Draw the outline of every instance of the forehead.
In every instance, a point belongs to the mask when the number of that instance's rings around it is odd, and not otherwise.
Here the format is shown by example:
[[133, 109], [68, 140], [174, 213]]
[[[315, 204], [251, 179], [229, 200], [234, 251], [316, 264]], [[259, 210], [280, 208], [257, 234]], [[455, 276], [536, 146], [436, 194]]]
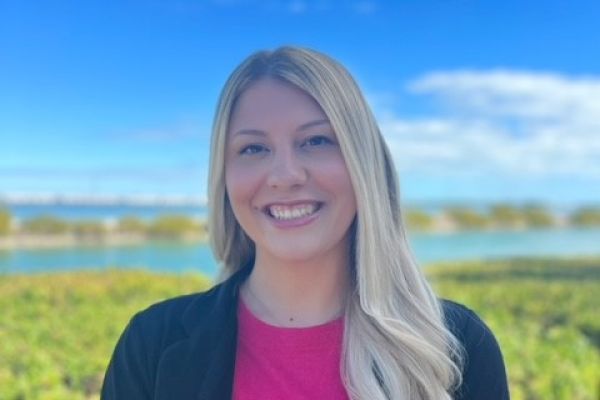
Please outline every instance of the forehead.
[[229, 127], [230, 132], [239, 129], [251, 128], [258, 129], [267, 128], [271, 125], [278, 126], [284, 126], [301, 125], [312, 120], [327, 119], [327, 117], [319, 105], [312, 97], [302, 90], [291, 84], [269, 78], [256, 81], [240, 95], [232, 111]]

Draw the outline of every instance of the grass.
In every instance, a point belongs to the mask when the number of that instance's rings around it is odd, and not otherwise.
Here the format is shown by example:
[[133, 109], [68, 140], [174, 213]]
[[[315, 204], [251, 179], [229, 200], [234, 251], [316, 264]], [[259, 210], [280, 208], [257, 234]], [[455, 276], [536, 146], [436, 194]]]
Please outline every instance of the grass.
[[501, 346], [507, 366], [513, 399], [562, 399], [597, 400], [600, 393], [600, 320], [598, 316], [600, 285], [600, 259], [515, 259], [506, 261], [445, 264], [432, 267], [428, 272], [438, 292], [443, 296], [465, 304], [476, 311], [494, 331]]
[[[0, 276], [0, 399], [12, 400], [29, 399], [97, 399], [104, 372], [116, 341], [129, 318], [137, 311], [161, 299], [205, 289], [210, 286], [209, 280], [199, 275], [162, 275], [149, 272], [113, 269], [105, 271], [11, 276]], [[600, 285], [600, 258], [590, 259], [517, 259], [505, 261], [441, 264], [427, 268], [427, 273], [441, 296], [461, 302], [476, 311], [494, 331], [501, 345], [507, 366], [513, 400], [555, 399], [597, 400], [600, 380], [600, 321], [598, 317]]]

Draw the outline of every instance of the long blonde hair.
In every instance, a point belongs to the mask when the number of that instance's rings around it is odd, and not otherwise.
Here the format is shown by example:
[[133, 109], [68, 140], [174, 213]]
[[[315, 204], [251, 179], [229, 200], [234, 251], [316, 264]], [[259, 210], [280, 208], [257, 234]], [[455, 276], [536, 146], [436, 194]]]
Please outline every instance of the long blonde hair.
[[351, 179], [357, 202], [357, 217], [352, 226], [352, 245], [351, 264], [353, 288], [345, 311], [345, 326], [341, 367], [342, 377], [350, 398], [374, 400], [393, 399], [428, 400], [451, 399], [452, 392], [461, 382], [462, 351], [458, 341], [445, 326], [442, 307], [412, 256], [407, 241], [400, 210], [398, 180], [391, 156], [372, 114], [357, 85], [345, 68], [329, 57], [313, 50], [294, 47], [282, 47], [274, 51], [261, 51], [250, 56], [235, 69], [223, 88], [219, 101], [213, 127], [209, 181], [209, 196], [211, 244], [216, 257], [222, 264], [222, 279], [227, 277], [254, 260], [255, 252], [254, 244], [236, 221], [226, 193], [224, 163], [226, 136], [231, 113], [241, 93], [258, 80], [268, 77], [289, 83], [308, 93], [320, 106], [329, 119], [338, 139]]

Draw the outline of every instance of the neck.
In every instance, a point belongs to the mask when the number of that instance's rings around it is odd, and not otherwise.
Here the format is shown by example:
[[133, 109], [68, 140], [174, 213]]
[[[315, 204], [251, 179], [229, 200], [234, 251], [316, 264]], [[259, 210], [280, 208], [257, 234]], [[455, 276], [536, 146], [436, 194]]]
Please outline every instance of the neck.
[[294, 327], [303, 327], [319, 325], [330, 321], [342, 315], [346, 301], [346, 297], [349, 290], [349, 266], [347, 258], [339, 259], [322, 259], [318, 262], [300, 262], [296, 263], [284, 262], [279, 262], [257, 253], [253, 271], [241, 288], [241, 296], [248, 308], [260, 319], [275, 326]]

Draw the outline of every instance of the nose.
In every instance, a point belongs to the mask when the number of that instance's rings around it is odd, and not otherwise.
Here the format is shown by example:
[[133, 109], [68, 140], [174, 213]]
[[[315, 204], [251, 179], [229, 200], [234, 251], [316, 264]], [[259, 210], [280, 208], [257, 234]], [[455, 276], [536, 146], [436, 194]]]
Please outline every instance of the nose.
[[273, 162], [267, 179], [267, 183], [270, 187], [282, 189], [286, 189], [301, 186], [308, 180], [308, 172], [304, 163], [293, 150], [287, 151], [281, 151], [274, 155]]

